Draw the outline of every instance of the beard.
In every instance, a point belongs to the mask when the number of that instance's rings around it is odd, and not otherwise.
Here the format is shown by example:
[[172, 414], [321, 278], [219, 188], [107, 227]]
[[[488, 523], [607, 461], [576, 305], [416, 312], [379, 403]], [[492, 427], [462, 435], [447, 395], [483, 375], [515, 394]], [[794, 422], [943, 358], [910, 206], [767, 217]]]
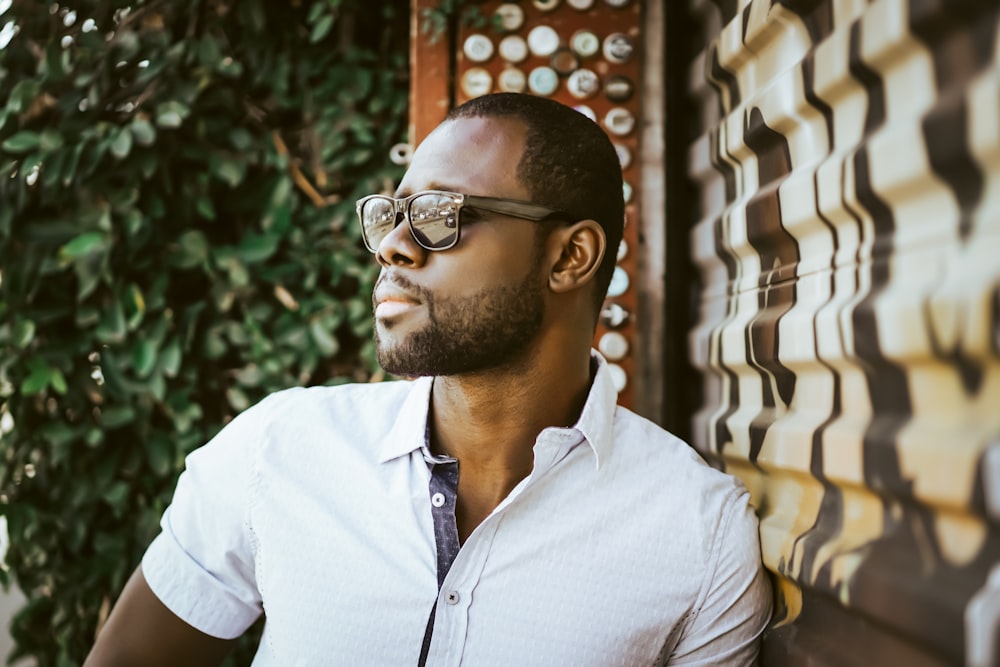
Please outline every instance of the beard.
[[399, 286], [419, 296], [428, 309], [428, 323], [424, 328], [411, 333], [394, 346], [380, 340], [377, 325], [375, 329], [376, 356], [381, 367], [392, 374], [406, 377], [459, 375], [493, 369], [517, 358], [540, 331], [544, 315], [544, 302], [535, 267], [520, 284], [488, 288], [470, 296], [437, 298], [399, 275], [393, 279]]

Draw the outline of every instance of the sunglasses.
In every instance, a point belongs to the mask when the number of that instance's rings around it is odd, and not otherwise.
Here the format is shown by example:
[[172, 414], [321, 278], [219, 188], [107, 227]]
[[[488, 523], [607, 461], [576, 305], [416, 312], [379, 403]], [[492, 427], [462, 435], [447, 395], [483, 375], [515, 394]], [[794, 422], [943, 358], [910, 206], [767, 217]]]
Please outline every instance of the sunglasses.
[[429, 251], [447, 250], [455, 246], [459, 241], [463, 208], [467, 208], [501, 214], [525, 220], [536, 221], [556, 219], [572, 220], [568, 213], [519, 200], [469, 195], [445, 191], [431, 190], [414, 193], [402, 199], [378, 194], [362, 197], [356, 204], [365, 244], [369, 251], [375, 253], [383, 240], [404, 218], [408, 221], [409, 231], [418, 245]]

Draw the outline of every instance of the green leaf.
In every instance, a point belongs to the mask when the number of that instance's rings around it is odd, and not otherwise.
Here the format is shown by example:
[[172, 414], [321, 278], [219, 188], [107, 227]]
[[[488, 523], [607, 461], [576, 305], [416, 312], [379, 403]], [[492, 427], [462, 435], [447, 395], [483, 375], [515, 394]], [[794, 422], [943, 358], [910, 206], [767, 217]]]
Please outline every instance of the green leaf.
[[106, 242], [105, 234], [99, 232], [94, 231], [83, 233], [61, 247], [59, 251], [61, 257], [68, 260], [71, 260], [86, 256], [98, 250], [103, 249]]
[[213, 68], [219, 63], [222, 58], [219, 42], [213, 35], [206, 35], [199, 41], [197, 49], [199, 64], [207, 68]]
[[123, 159], [129, 155], [132, 147], [132, 132], [127, 128], [120, 128], [117, 132], [113, 139], [110, 147], [110, 151], [113, 156], [118, 159]]
[[231, 130], [228, 135], [231, 146], [240, 152], [249, 150], [254, 144], [254, 138], [252, 134], [244, 128], [238, 127]]
[[262, 261], [267, 259], [273, 255], [277, 249], [280, 241], [278, 236], [266, 234], [262, 235], [254, 234], [248, 234], [241, 240], [238, 250], [238, 255], [245, 263], [253, 263]]
[[126, 404], [119, 404], [106, 406], [101, 412], [101, 424], [107, 429], [113, 429], [122, 427], [134, 421], [136, 416], [134, 408]]
[[49, 380], [49, 384], [56, 393], [61, 395], [65, 395], [68, 389], [66, 381], [61, 371], [57, 369], [52, 369]]
[[136, 118], [132, 123], [129, 128], [136, 143], [141, 146], [150, 146], [154, 144], [156, 139], [156, 129], [149, 121], [143, 118]]
[[111, 301], [105, 310], [104, 315], [95, 331], [95, 336], [99, 341], [107, 343], [119, 343], [124, 341], [127, 331], [123, 307], [118, 299]]
[[314, 319], [309, 326], [309, 330], [312, 338], [316, 346], [324, 356], [330, 357], [334, 355], [339, 351], [340, 345], [336, 338], [332, 336], [325, 323], [320, 319]]
[[133, 345], [131, 354], [132, 366], [138, 376], [142, 378], [148, 377], [155, 367], [157, 358], [157, 350], [155, 345], [152, 341], [142, 338], [136, 340]]
[[127, 318], [126, 327], [131, 331], [135, 330], [141, 323], [146, 310], [145, 300], [141, 289], [133, 283], [130, 283], [126, 289], [126, 293], [123, 302], [123, 307]]
[[20, 154], [33, 150], [39, 146], [40, 142], [40, 135], [36, 132], [24, 130], [17, 133], [5, 139], [0, 147], [6, 152], [13, 154]]
[[204, 263], [208, 257], [209, 249], [208, 241], [204, 233], [198, 230], [189, 230], [178, 238], [176, 249], [171, 256], [172, 263], [181, 268], [192, 268]]
[[26, 396], [34, 395], [41, 392], [48, 386], [51, 374], [51, 370], [47, 365], [40, 364], [34, 366], [29, 374], [20, 385], [20, 392]]
[[38, 94], [39, 86], [39, 82], [33, 78], [26, 78], [15, 85], [12, 90], [6, 105], [7, 110], [14, 114], [19, 114], [26, 109]]
[[14, 325], [11, 336], [11, 342], [17, 349], [24, 349], [34, 340], [36, 328], [35, 323], [30, 320], [17, 320]]
[[237, 187], [243, 180], [245, 176], [247, 166], [245, 161], [226, 158], [224, 158], [213, 161], [212, 172], [217, 178], [223, 181], [232, 188]]
[[185, 105], [178, 101], [171, 101], [162, 104], [157, 107], [155, 119], [156, 125], [162, 128], [169, 129], [179, 128], [182, 124], [185, 118], [189, 115], [190, 109]]
[[79, 143], [73, 148], [68, 162], [65, 163], [61, 174], [64, 186], [68, 186], [75, 178], [80, 159], [86, 148], [86, 143]]
[[148, 464], [156, 476], [165, 477], [171, 470], [173, 462], [173, 448], [169, 439], [158, 433], [153, 437], [149, 438], [145, 444]]
[[39, 136], [39, 147], [44, 151], [49, 152], [57, 150], [64, 145], [64, 137], [58, 132], [51, 129], [46, 129]]
[[198, 213], [204, 218], [208, 220], [214, 220], [216, 216], [214, 205], [209, 197], [204, 196], [198, 198], [195, 204], [195, 207]]
[[104, 500], [109, 504], [117, 508], [122, 506], [127, 499], [129, 488], [125, 482], [121, 481], [117, 481], [107, 488], [102, 495]]
[[330, 31], [334, 22], [334, 16], [331, 14], [326, 14], [319, 19], [314, 25], [310, 34], [309, 41], [314, 44], [323, 39]]
[[163, 374], [171, 378], [176, 377], [181, 365], [182, 353], [180, 343], [177, 338], [171, 338], [170, 342], [161, 350], [159, 362]]
[[250, 400], [242, 389], [233, 386], [225, 390], [227, 401], [234, 411], [241, 412], [250, 407]]

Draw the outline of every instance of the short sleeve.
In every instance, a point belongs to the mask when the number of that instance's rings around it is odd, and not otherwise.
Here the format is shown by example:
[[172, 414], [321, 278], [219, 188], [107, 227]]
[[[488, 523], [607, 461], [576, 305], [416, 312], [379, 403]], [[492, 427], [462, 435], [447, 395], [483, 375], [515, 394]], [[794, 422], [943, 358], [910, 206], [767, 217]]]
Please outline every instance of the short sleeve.
[[691, 666], [743, 666], [756, 664], [760, 636], [770, 619], [772, 602], [770, 584], [761, 561], [757, 518], [748, 502], [749, 494], [742, 486], [730, 497], [718, 526], [711, 555], [715, 562], [714, 573], [708, 581], [706, 590], [697, 609], [687, 623], [679, 642], [673, 651], [667, 664]]
[[255, 578], [254, 549], [250, 517], [256, 455], [267, 420], [269, 398], [235, 418], [208, 443], [187, 456], [185, 470], [180, 477], [171, 503], [161, 519], [162, 531], [149, 546], [142, 560], [143, 573], [151, 589], [172, 612], [190, 625], [211, 636], [228, 639], [241, 635], [262, 614], [261, 600]]

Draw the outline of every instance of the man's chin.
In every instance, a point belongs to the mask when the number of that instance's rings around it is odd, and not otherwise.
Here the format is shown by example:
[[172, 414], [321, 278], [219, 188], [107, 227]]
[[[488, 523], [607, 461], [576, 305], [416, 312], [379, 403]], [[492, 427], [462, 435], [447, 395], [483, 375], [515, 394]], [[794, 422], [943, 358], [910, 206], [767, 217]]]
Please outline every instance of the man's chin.
[[416, 377], [434, 374], [433, 369], [428, 367], [428, 360], [422, 359], [423, 355], [415, 354], [411, 343], [396, 336], [396, 332], [390, 329], [381, 331], [376, 327], [375, 345], [376, 349], [376, 358], [381, 368], [393, 375], [401, 377]]

